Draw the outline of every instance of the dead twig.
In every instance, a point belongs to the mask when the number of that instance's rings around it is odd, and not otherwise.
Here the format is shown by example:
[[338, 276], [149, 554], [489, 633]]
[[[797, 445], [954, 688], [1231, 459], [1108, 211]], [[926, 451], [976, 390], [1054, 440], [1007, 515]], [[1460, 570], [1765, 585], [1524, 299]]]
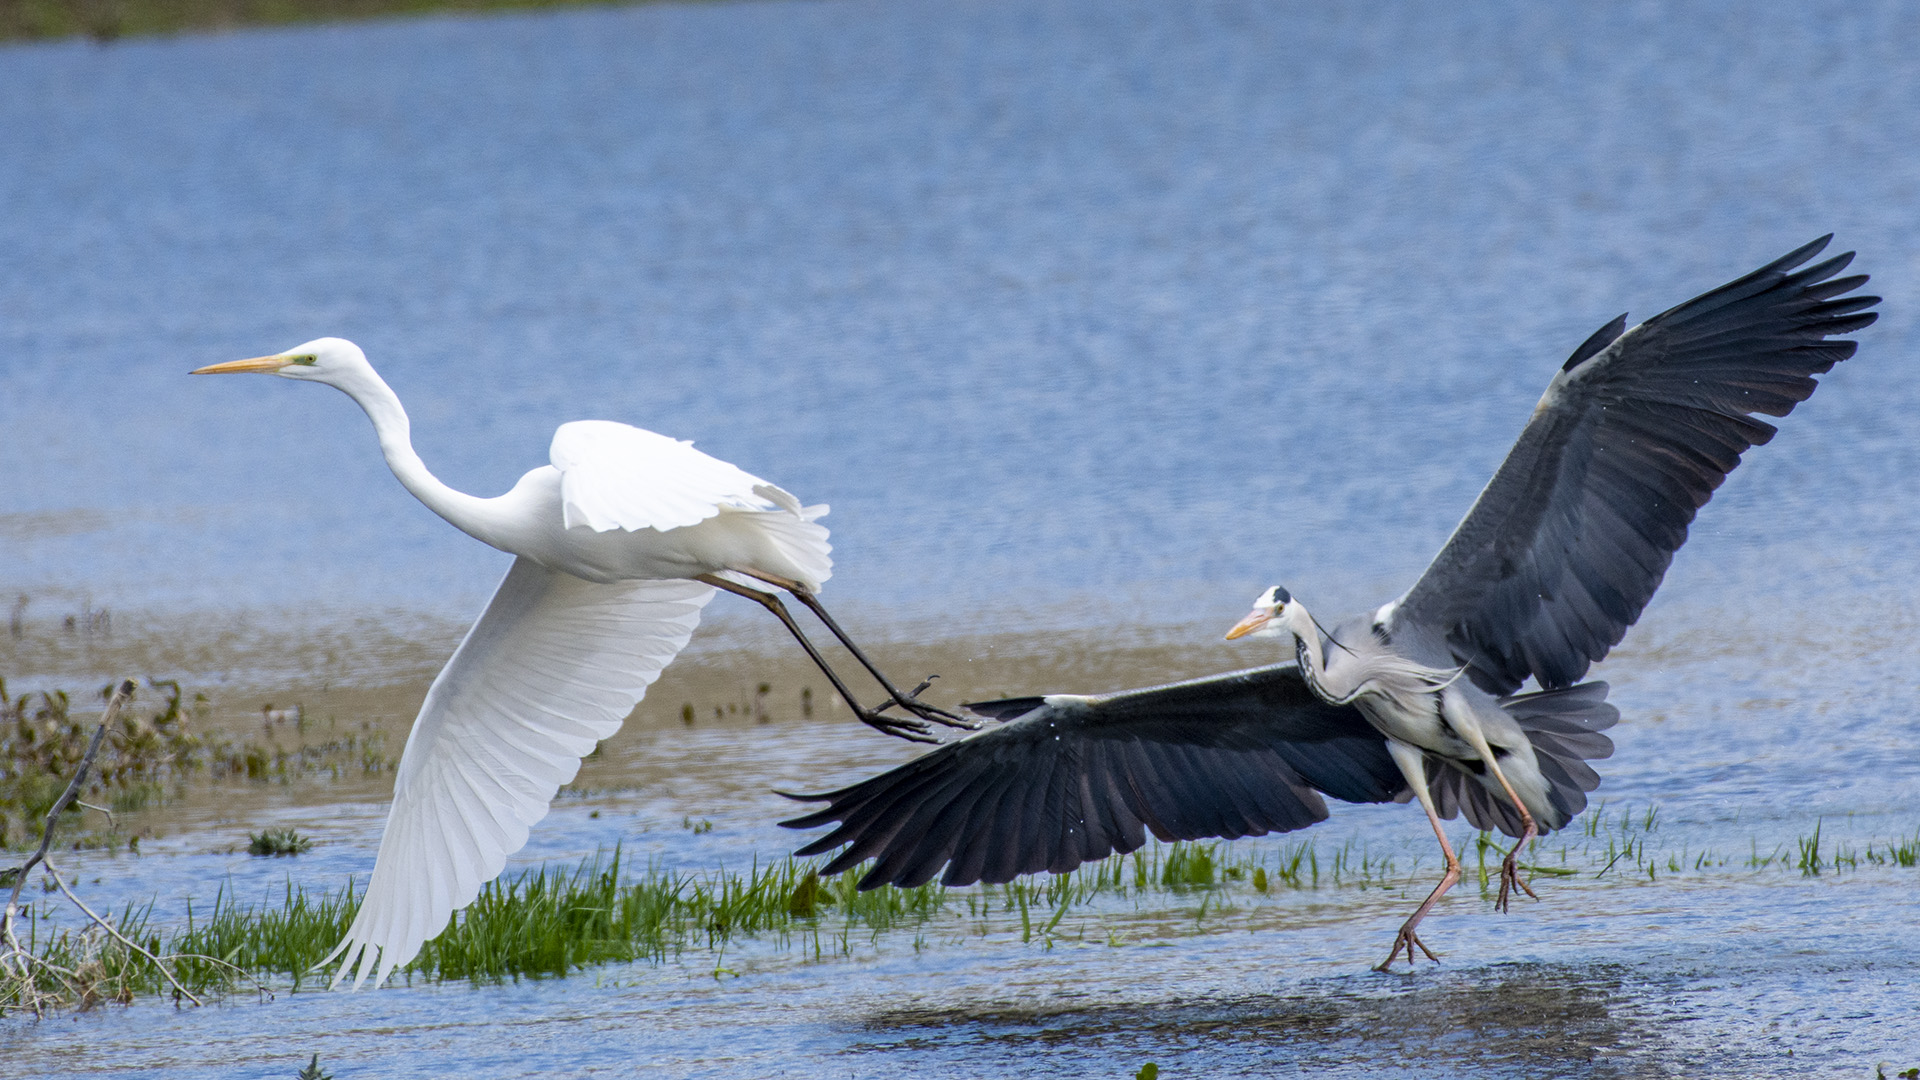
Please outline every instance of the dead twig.
[[[39, 847], [23, 864], [13, 870], [13, 887], [4, 910], [0, 912], [0, 966], [17, 972], [17, 976], [31, 988], [32, 970], [36, 965], [51, 970], [62, 970], [33, 955], [19, 940], [15, 928], [20, 912], [20, 898], [32, 868], [44, 862], [56, 831], [60, 815], [77, 797], [84, 784], [107, 730], [136, 688], [130, 680], [124, 680], [116, 687], [103, 712], [102, 718], [70, 783], [49, 811], [44, 823]], [[30, 1004], [37, 1016], [41, 1013], [38, 994], [30, 994]]]
[[83, 800], [75, 799], [74, 805], [99, 812], [105, 815], [110, 829], [117, 827], [113, 811], [108, 808], [88, 803]]
[[17, 876], [7, 905], [0, 917], [0, 928], [10, 940], [12, 936], [12, 924], [18, 913], [18, 903], [30, 870], [44, 859], [51, 845], [60, 814], [75, 800], [84, 783], [108, 728], [114, 722], [121, 707], [133, 694], [136, 685], [130, 680], [123, 680], [116, 688], [103, 713], [102, 718], [70, 783], [49, 811], [44, 823], [39, 848], [14, 872]]
[[202, 1001], [181, 985], [163, 961], [145, 948], [125, 937], [106, 919], [97, 914], [72, 892], [50, 861], [45, 863], [45, 869], [61, 892], [93, 922], [125, 947], [146, 958], [174, 988], [175, 992], [200, 1007]]

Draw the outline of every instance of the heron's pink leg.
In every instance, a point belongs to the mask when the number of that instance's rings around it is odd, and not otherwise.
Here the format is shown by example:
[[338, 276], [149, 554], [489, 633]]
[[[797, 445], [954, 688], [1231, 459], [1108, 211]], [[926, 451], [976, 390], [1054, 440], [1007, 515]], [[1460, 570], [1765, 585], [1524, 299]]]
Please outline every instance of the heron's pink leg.
[[1439, 900], [1461, 877], [1461, 865], [1446, 835], [1440, 818], [1433, 804], [1426, 782], [1423, 755], [1418, 750], [1389, 738], [1388, 747], [1390, 754], [1401, 769], [1426, 813], [1441, 847], [1446, 863], [1446, 869], [1440, 881], [1422, 903], [1400, 928], [1389, 956], [1374, 970], [1387, 972], [1404, 947], [1411, 968], [1415, 961], [1415, 947], [1437, 964], [1439, 957], [1419, 939], [1416, 932], [1416, 927]]
[[1506, 854], [1502, 864], [1500, 888], [1496, 902], [1496, 910], [1503, 913], [1508, 910], [1510, 895], [1516, 891], [1522, 891], [1537, 900], [1538, 896], [1518, 875], [1517, 854], [1538, 835], [1536, 822], [1503, 774], [1492, 754], [1487, 754], [1486, 760], [1493, 773], [1518, 811], [1523, 825], [1523, 836]]

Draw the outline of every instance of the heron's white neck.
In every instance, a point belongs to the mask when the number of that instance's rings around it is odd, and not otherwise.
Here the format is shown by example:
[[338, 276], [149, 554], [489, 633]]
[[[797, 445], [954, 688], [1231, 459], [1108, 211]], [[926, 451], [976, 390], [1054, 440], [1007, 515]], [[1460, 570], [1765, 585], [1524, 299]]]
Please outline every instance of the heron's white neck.
[[400, 483], [421, 502], [452, 525], [490, 544], [492, 501], [456, 491], [438, 479], [429, 471], [411, 445], [409, 417], [394, 392], [371, 367], [331, 383], [362, 407], [375, 429], [385, 460]]
[[1287, 604], [1280, 618], [1281, 628], [1293, 635], [1297, 642], [1303, 669], [1310, 668], [1314, 675], [1324, 674], [1325, 662], [1323, 645], [1319, 628], [1308, 611], [1298, 601]]

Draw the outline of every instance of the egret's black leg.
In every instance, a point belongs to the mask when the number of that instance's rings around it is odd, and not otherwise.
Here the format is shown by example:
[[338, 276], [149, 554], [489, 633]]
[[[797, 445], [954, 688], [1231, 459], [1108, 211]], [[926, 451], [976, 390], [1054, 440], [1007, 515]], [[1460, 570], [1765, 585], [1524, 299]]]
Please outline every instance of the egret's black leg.
[[699, 576], [697, 580], [761, 604], [779, 618], [859, 719], [879, 731], [911, 742], [938, 743], [930, 734], [930, 728], [921, 720], [891, 717], [863, 707], [793, 619], [778, 596], [772, 593], [758, 590], [710, 574]]
[[878, 668], [840, 627], [814, 595], [802, 584], [750, 571], [742, 572], [784, 589], [809, 608], [887, 693], [891, 700], [882, 710], [896, 704], [922, 718], [950, 727], [971, 730], [979, 728], [979, 723], [918, 700], [917, 695], [931, 683], [931, 677], [910, 693], [902, 693]]

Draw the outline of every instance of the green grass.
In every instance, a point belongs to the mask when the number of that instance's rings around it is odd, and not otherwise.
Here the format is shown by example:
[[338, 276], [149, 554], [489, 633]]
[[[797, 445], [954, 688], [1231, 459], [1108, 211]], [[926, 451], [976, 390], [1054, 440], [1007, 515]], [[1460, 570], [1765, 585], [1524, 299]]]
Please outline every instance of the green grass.
[[250, 833], [249, 854], [255, 856], [289, 856], [303, 854], [312, 848], [313, 842], [310, 838], [300, 835], [291, 827], [271, 828], [261, 833]]
[[[857, 889], [858, 871], [820, 878], [813, 863], [789, 859], [701, 873], [629, 866], [619, 850], [575, 864], [542, 866], [496, 880], [399, 974], [400, 982], [466, 980], [482, 983], [563, 976], [598, 965], [699, 959], [725, 978], [728, 950], [746, 941], [816, 962], [852, 956], [911, 931], [913, 947], [996, 936], [1048, 948], [1064, 940], [1123, 944], [1131, 937], [1188, 933], [1283, 891], [1386, 888], [1420, 892], [1437, 871], [1437, 859], [1400, 866], [1354, 842], [1325, 847], [1305, 839], [1262, 844], [1160, 843], [1060, 875], [1037, 875], [999, 886]], [[241, 903], [223, 890], [209, 909], [191, 909], [184, 923], [163, 932], [153, 927], [151, 908], [123, 910], [115, 926], [155, 954], [180, 954], [172, 969], [189, 992], [202, 996], [246, 988], [245, 972], [277, 988], [307, 989], [331, 976], [311, 969], [343, 937], [359, 901], [352, 891], [304, 890], [289, 885], [258, 905]], [[1659, 875], [1783, 872], [1806, 875], [1869, 867], [1912, 868], [1920, 864], [1920, 836], [1857, 848], [1826, 837], [1823, 821], [1794, 843], [1742, 858], [1661, 847], [1657, 810], [1599, 806], [1586, 823], [1533, 848], [1524, 864], [1536, 874], [1562, 878], [1658, 880]], [[69, 931], [42, 906], [25, 923], [32, 948], [48, 962], [79, 976], [68, 1004], [83, 1006], [169, 991], [155, 964], [95, 931]], [[1497, 865], [1505, 840], [1481, 837], [1481, 866]], [[22, 994], [0, 982], [0, 1010], [22, 1007]]]

